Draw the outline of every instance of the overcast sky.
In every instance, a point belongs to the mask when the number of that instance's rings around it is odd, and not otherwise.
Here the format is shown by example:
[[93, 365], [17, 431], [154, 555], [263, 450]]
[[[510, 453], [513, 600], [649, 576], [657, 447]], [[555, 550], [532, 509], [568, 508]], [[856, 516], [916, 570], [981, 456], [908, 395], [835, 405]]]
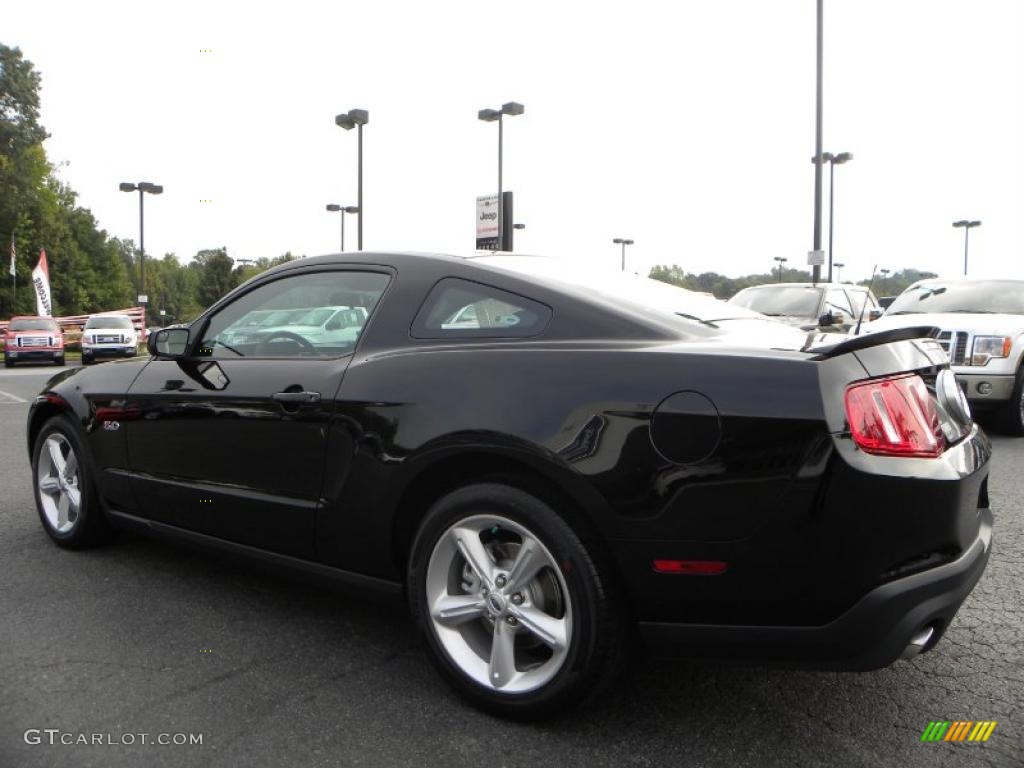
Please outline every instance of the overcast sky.
[[[370, 2], [207, 3], [89, 2], [6, 3], [0, 42], [19, 47], [43, 75], [42, 114], [50, 160], [70, 162], [59, 170], [111, 235], [138, 237], [137, 200], [117, 190], [119, 181], [153, 181], [166, 187], [161, 198], [147, 197], [146, 253], [190, 258], [198, 249], [225, 246], [234, 259], [337, 251], [338, 215], [324, 212], [325, 203], [356, 204], [356, 135], [334, 126], [334, 114], [358, 107], [371, 112], [364, 134], [365, 247], [472, 252], [476, 196], [496, 190], [497, 125], [476, 120], [477, 109], [519, 100], [527, 112], [505, 122], [505, 186], [516, 194], [517, 251], [567, 255], [588, 264], [616, 267], [620, 255], [612, 237], [633, 237], [629, 267], [643, 272], [658, 262], [734, 275], [767, 270], [776, 255], [802, 266], [812, 243], [815, 0], [658, 1]], [[843, 277], [864, 278], [875, 263], [888, 268], [917, 267], [948, 275], [963, 272], [963, 236], [950, 222], [975, 217], [984, 224], [971, 232], [971, 274], [1024, 277], [1024, 2], [1017, 0], [826, 0], [824, 149], [853, 152], [853, 162], [836, 168], [835, 260], [848, 264]], [[349, 216], [348, 247], [355, 248], [355, 218]]]

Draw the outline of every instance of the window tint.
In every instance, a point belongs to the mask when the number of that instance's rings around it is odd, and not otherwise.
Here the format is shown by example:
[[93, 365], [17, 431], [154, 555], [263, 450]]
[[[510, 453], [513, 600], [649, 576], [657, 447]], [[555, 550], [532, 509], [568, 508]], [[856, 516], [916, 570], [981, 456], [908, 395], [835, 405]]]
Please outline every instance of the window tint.
[[852, 313], [849, 301], [844, 290], [835, 289], [831, 289], [826, 292], [826, 305], [824, 309], [825, 312], [839, 312], [849, 317]]
[[435, 285], [424, 303], [413, 324], [412, 335], [419, 338], [496, 337], [524, 337], [536, 335], [543, 331], [551, 316], [550, 308], [533, 300], [490, 286], [454, 278], [446, 278]]
[[246, 357], [324, 357], [348, 354], [353, 350], [367, 319], [389, 283], [388, 274], [354, 271], [327, 271], [280, 278], [250, 291], [212, 315], [207, 325], [197, 351], [199, 355], [225, 358]]

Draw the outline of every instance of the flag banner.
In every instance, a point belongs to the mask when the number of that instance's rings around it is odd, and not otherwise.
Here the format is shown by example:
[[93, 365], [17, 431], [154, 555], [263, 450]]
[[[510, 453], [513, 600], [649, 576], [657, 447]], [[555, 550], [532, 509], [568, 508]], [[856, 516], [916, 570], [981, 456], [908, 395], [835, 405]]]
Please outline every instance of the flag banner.
[[32, 280], [36, 296], [37, 310], [37, 315], [49, 317], [52, 316], [52, 308], [50, 287], [45, 249], [41, 249], [39, 261], [32, 272]]
[[9, 273], [12, 277], [16, 275], [16, 252], [15, 241], [13, 237], [12, 237], [10, 245], [10, 262]]

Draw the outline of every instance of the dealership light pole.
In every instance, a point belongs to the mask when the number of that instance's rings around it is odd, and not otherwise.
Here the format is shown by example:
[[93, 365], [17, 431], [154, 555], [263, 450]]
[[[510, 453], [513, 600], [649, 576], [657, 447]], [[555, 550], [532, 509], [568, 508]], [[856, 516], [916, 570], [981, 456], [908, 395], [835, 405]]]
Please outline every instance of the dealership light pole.
[[336, 204], [326, 204], [326, 210], [330, 212], [339, 212], [341, 224], [340, 227], [340, 248], [341, 252], [345, 252], [345, 214], [355, 214], [359, 212], [358, 206], [343, 206]]
[[626, 246], [634, 244], [634, 240], [630, 239], [614, 238], [612, 243], [621, 245], [621, 270], [625, 272], [625, 252]]
[[363, 109], [354, 109], [346, 113], [337, 115], [335, 119], [336, 124], [346, 130], [350, 130], [354, 127], [358, 127], [358, 188], [357, 197], [358, 219], [358, 249], [363, 250], [363, 220], [364, 216], [363, 185], [363, 146], [362, 142], [363, 126], [368, 123], [369, 118], [368, 111]]
[[979, 220], [960, 220], [953, 223], [953, 228], [964, 228], [964, 275], [968, 275], [968, 242], [969, 230], [974, 227], [980, 226], [982, 222]]
[[774, 261], [778, 262], [778, 282], [781, 283], [782, 281], [782, 276], [783, 264], [787, 262], [789, 258], [781, 257], [774, 257]]
[[835, 283], [841, 283], [840, 272], [841, 268], [845, 267], [844, 263], [835, 262], [833, 266], [835, 267], [836, 273], [836, 278]]
[[[119, 189], [123, 192], [139, 191], [139, 248], [140, 270], [140, 296], [145, 296], [145, 282], [144, 261], [145, 257], [144, 246], [144, 197], [146, 193], [157, 195], [163, 192], [163, 186], [147, 182], [138, 182], [137, 184], [129, 183], [119, 183]], [[146, 301], [140, 301], [145, 313]]]
[[[829, 213], [829, 227], [828, 260], [829, 265], [828, 276], [828, 282], [832, 282], [833, 239], [834, 189], [834, 169], [836, 164], [843, 164], [853, 159], [852, 153], [846, 152], [835, 154], [825, 152], [820, 155], [821, 163], [828, 162], [830, 166]], [[816, 163], [817, 158], [812, 158], [812, 163]]]
[[888, 293], [884, 289], [888, 288], [887, 283], [887, 276], [890, 274], [891, 270], [887, 269], [880, 269], [879, 272], [881, 274], [882, 278], [883, 293]]
[[498, 127], [498, 238], [500, 251], [510, 250], [510, 243], [511, 235], [506, 239], [503, 210], [504, 206], [503, 189], [503, 115], [514, 116], [524, 114], [524, 105], [516, 102], [507, 102], [499, 109], [482, 109], [478, 111], [478, 119], [487, 122], [498, 121]]
[[[822, 111], [823, 89], [823, 0], [817, 0], [816, 51], [816, 113], [815, 136], [815, 174], [813, 230], [813, 252], [818, 253], [821, 249], [821, 230], [822, 140], [823, 122]], [[820, 264], [814, 263], [812, 269], [812, 280], [815, 285], [820, 279]]]

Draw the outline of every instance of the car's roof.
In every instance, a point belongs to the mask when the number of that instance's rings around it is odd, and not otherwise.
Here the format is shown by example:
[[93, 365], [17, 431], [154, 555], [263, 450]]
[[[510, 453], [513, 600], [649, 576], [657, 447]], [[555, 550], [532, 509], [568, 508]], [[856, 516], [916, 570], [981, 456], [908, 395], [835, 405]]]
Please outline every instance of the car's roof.
[[951, 283], [966, 284], [989, 283], [999, 283], [1024, 285], [1024, 279], [1008, 278], [979, 277], [961, 276], [953, 276], [951, 277], [943, 277], [923, 278], [913, 283], [910, 287], [924, 283]]
[[97, 313], [89, 316], [89, 319], [110, 318], [122, 318], [131, 319], [129, 315], [125, 314], [115, 313]]
[[11, 321], [18, 320], [51, 320], [56, 322], [55, 318], [49, 316], [29, 315], [19, 315], [11, 317]]

